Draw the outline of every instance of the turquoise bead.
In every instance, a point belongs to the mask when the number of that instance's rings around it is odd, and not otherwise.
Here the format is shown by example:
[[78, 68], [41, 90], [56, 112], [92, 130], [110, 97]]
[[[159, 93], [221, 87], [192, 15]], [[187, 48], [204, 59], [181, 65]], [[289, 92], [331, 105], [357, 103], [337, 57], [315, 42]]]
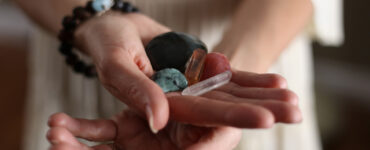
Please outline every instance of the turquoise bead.
[[93, 8], [96, 12], [100, 12], [108, 10], [113, 6], [113, 1], [111, 0], [93, 0], [92, 2], [92, 6]]
[[154, 74], [152, 78], [154, 82], [156, 82], [162, 89], [165, 93], [170, 92], [179, 91], [184, 89], [187, 87], [188, 83], [186, 78], [179, 70], [171, 68], [167, 68], [159, 71]]

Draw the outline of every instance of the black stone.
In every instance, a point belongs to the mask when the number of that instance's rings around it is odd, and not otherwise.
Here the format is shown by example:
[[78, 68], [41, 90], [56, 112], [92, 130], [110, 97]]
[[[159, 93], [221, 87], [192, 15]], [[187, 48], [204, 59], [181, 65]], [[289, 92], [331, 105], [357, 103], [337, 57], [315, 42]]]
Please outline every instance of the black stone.
[[194, 50], [201, 49], [207, 52], [207, 49], [204, 43], [195, 37], [184, 33], [174, 32], [170, 32], [162, 34], [156, 37], [151, 41], [149, 43], [146, 47], [146, 52], [149, 58], [154, 70], [158, 71], [167, 68], [175, 68], [179, 70], [183, 73], [185, 72], [186, 63], [192, 55]]

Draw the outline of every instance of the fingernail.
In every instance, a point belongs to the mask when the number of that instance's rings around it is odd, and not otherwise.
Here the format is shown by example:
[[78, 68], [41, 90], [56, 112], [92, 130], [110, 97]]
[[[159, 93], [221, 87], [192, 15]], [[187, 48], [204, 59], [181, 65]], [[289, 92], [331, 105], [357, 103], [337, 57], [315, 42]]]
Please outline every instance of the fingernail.
[[156, 134], [158, 133], [158, 130], [154, 128], [154, 120], [153, 113], [150, 107], [149, 106], [148, 104], [146, 107], [146, 114], [148, 119], [149, 125], [150, 128], [153, 133]]

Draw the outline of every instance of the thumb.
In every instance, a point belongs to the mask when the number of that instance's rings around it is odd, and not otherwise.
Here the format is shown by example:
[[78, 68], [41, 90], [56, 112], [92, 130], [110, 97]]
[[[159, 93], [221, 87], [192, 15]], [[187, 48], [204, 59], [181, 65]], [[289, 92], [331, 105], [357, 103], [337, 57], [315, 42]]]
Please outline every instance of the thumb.
[[114, 50], [110, 50], [110, 52], [101, 64], [97, 64], [97, 68], [100, 80], [107, 89], [116, 97], [135, 110], [140, 114], [146, 116], [151, 129], [155, 134], [159, 130], [165, 127], [169, 117], [169, 108], [167, 99], [161, 88], [148, 77], [154, 73], [145, 52], [144, 48], [141, 43], [137, 43], [134, 50], [132, 49], [126, 48], [132, 41], [128, 42], [125, 42], [125, 47]]

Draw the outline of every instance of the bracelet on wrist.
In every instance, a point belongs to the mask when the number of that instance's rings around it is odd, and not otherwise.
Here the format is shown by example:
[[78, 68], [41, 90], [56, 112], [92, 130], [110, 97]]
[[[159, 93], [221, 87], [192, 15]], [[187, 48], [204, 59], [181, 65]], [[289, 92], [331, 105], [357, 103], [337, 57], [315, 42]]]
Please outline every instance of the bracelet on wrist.
[[87, 77], [93, 77], [97, 76], [97, 74], [94, 65], [84, 63], [72, 49], [75, 48], [74, 37], [74, 33], [77, 27], [89, 19], [100, 13], [102, 13], [111, 9], [117, 11], [124, 13], [134, 13], [140, 11], [130, 3], [122, 0], [90, 0], [84, 7], [80, 6], [73, 9], [73, 12], [71, 16], [67, 16], [63, 18], [62, 24], [63, 28], [60, 31], [58, 37], [61, 43], [59, 47], [60, 53], [66, 57], [66, 63], [73, 68], [74, 72], [83, 74]]

